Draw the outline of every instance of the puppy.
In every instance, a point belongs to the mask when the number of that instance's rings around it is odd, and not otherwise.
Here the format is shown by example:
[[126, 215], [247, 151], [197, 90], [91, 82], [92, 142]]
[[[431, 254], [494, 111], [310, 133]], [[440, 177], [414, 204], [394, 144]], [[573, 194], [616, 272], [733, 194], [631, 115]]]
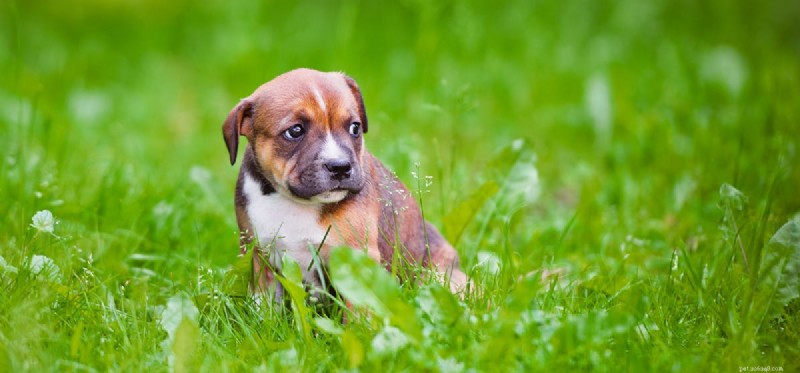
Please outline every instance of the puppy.
[[324, 280], [311, 264], [317, 259], [326, 266], [331, 248], [344, 245], [363, 252], [390, 270], [396, 250], [404, 261], [429, 267], [439, 272], [454, 293], [465, 291], [467, 277], [458, 268], [459, 260], [456, 251], [430, 223], [424, 221], [419, 207], [407, 188], [378, 160], [366, 150], [363, 136], [368, 130], [368, 121], [360, 89], [353, 79], [341, 73], [326, 73], [308, 69], [299, 69], [285, 73], [262, 85], [232, 109], [223, 125], [223, 134], [232, 166], [236, 161], [240, 136], [248, 138], [235, 190], [235, 212], [241, 235], [241, 247], [243, 254], [252, 242], [257, 249], [253, 259], [254, 276], [250, 286], [256, 296], [272, 294], [277, 301], [282, 298], [282, 288], [275, 280], [274, 271], [280, 271], [282, 255], [291, 255], [303, 271], [303, 281], [313, 289], [321, 289]]

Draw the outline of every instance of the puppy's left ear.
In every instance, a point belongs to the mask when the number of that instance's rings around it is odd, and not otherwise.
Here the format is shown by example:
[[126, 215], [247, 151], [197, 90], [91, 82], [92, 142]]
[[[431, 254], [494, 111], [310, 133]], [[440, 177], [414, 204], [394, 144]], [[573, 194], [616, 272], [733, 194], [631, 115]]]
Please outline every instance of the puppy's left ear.
[[355, 80], [348, 76], [343, 74], [345, 80], [357, 102], [359, 114], [364, 134], [368, 131], [368, 121], [364, 103], [361, 92]]
[[248, 99], [244, 99], [236, 106], [232, 109], [225, 121], [222, 128], [223, 132], [223, 136], [229, 153], [231, 165], [235, 164], [238, 151], [239, 135], [248, 136], [252, 135], [252, 113], [253, 105], [252, 101]]

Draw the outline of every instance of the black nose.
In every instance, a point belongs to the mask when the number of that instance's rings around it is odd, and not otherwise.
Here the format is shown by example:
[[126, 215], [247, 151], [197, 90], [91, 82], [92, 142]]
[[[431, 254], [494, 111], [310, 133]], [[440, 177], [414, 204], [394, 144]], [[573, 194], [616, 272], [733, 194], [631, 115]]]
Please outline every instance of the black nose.
[[350, 177], [352, 167], [350, 161], [345, 159], [337, 159], [328, 161], [324, 164], [325, 168], [332, 174], [332, 178], [336, 180], [340, 180], [345, 179]]

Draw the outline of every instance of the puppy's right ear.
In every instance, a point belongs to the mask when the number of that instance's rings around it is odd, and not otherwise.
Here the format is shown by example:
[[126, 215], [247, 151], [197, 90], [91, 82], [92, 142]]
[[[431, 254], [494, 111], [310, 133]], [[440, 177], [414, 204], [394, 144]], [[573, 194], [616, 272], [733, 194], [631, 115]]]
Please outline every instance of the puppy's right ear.
[[252, 133], [252, 115], [253, 103], [249, 99], [245, 99], [232, 109], [224, 123], [222, 129], [225, 142], [229, 153], [231, 165], [235, 164], [238, 151], [239, 136], [244, 136], [249, 137]]

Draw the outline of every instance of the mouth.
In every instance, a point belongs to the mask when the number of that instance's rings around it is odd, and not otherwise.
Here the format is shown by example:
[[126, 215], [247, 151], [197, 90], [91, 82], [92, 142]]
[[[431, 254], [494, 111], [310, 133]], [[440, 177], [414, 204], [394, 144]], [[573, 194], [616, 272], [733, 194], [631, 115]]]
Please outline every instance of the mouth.
[[323, 192], [311, 197], [311, 201], [322, 203], [326, 204], [339, 202], [344, 199], [348, 195], [350, 191], [346, 189], [337, 188], [329, 191]]
[[365, 183], [358, 168], [354, 168], [349, 176], [343, 180], [339, 180], [332, 177], [330, 171], [322, 172], [321, 167], [309, 167], [304, 170], [298, 170], [297, 176], [291, 175], [287, 179], [285, 186], [291, 197], [299, 202], [303, 202], [315, 204], [327, 204], [340, 202], [352, 195], [360, 193], [366, 184]]
[[295, 200], [316, 203], [327, 204], [340, 202], [351, 194], [358, 194], [362, 188], [349, 187], [344, 185], [338, 185], [330, 189], [314, 190], [309, 188], [297, 187], [292, 185], [288, 185], [288, 189], [289, 193]]

